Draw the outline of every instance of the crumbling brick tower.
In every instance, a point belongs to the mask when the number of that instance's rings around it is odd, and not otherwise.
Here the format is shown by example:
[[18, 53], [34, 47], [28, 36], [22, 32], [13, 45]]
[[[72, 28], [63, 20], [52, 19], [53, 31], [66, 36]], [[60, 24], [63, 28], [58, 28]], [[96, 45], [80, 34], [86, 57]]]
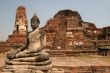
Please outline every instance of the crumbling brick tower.
[[14, 32], [20, 33], [24, 33], [23, 34], [27, 32], [28, 31], [27, 26], [28, 28], [28, 23], [26, 13], [26, 8], [22, 6], [21, 6], [17, 8], [16, 15], [15, 24], [15, 28]]
[[20, 47], [24, 44], [22, 43], [25, 43], [26, 34], [28, 31], [28, 22], [26, 14], [26, 8], [23, 6], [19, 6], [16, 11], [16, 15], [15, 20], [14, 30], [12, 35], [9, 35], [9, 37], [7, 41], [10, 45], [11, 46], [15, 48], [16, 47]]

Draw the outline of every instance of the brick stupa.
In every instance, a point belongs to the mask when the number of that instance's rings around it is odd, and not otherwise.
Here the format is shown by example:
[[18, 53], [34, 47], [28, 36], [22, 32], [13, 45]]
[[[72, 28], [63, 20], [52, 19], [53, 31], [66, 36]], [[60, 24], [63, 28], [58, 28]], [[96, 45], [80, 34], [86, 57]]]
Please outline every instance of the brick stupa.
[[[13, 48], [17, 47], [21, 47], [19, 46], [23, 45], [24, 41], [25, 43], [26, 34], [28, 31], [28, 23], [26, 13], [26, 8], [24, 6], [20, 6], [17, 8], [16, 15], [15, 22], [13, 34], [8, 36], [10, 37], [7, 39], [7, 41], [11, 47], [15, 47]], [[11, 45], [12, 45], [13, 46], [11, 46]]]

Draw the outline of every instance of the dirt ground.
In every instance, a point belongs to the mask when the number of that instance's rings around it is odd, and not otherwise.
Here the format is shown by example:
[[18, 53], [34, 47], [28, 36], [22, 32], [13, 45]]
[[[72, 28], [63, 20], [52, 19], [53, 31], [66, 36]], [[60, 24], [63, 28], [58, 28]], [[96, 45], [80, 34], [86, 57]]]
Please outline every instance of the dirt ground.
[[[52, 62], [53, 66], [65, 66], [72, 67], [85, 66], [110, 66], [110, 57], [101, 56], [93, 55], [88, 55], [90, 56], [86, 56], [72, 57], [51, 57]], [[6, 56], [6, 52], [5, 54], [0, 54], [0, 70], [1, 70], [5, 63]]]

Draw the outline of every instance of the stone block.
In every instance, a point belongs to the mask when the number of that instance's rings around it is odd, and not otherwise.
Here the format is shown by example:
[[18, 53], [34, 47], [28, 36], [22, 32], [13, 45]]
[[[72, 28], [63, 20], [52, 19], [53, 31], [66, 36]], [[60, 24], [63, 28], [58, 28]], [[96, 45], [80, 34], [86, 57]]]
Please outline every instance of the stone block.
[[14, 71], [16, 72], [14, 73], [36, 73], [36, 71], [28, 69], [19, 69]]

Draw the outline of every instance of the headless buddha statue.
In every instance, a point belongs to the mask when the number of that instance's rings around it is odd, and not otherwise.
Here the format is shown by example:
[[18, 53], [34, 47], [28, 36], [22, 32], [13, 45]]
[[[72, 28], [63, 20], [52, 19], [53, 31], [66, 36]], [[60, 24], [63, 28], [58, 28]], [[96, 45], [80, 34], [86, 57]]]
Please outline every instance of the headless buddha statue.
[[44, 47], [46, 42], [45, 40], [45, 36], [44, 32], [42, 32], [39, 28], [39, 24], [40, 22], [36, 14], [35, 14], [31, 20], [31, 26], [33, 30], [27, 34], [27, 39], [25, 45], [22, 47], [7, 54], [6, 64], [6, 68], [9, 69], [16, 69], [20, 68], [31, 69], [36, 70], [47, 71], [51, 69], [51, 62], [49, 54], [44, 51]]

